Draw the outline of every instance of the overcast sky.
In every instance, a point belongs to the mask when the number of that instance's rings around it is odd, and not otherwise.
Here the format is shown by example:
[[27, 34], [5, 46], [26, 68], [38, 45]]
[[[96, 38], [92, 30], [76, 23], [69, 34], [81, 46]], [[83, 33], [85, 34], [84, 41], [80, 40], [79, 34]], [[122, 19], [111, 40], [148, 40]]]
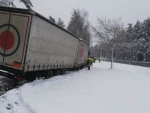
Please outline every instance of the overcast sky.
[[[116, 18], [122, 17], [122, 21], [126, 27], [128, 23], [133, 23], [134, 25], [137, 20], [138, 20], [142, 21], [147, 18], [150, 17], [150, 0], [31, 0], [33, 4], [33, 9], [37, 12], [48, 18], [50, 14], [56, 20], [58, 20], [59, 17], [64, 21], [65, 25], [68, 25], [69, 20], [70, 22], [71, 14], [72, 10], [75, 9], [80, 8], [78, 9], [83, 9], [89, 12], [89, 21], [94, 25], [96, 25], [96, 21], [97, 17], [101, 17]], [[16, 2], [15, 3], [17, 6], [18, 7], [24, 8], [24, 6], [22, 3]]]

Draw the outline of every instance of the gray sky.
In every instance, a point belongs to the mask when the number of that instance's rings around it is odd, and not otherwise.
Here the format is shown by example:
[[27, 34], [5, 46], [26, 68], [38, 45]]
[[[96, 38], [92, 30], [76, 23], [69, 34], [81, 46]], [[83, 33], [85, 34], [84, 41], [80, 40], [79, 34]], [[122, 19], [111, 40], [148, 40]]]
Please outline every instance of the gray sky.
[[[122, 21], [126, 27], [128, 23], [133, 23], [134, 25], [137, 20], [138, 20], [142, 21], [147, 18], [150, 17], [150, 0], [31, 0], [33, 4], [33, 9], [44, 16], [48, 18], [50, 14], [56, 20], [58, 20], [59, 17], [64, 21], [65, 25], [68, 25], [69, 20], [70, 22], [71, 14], [72, 10], [78, 8], [83, 9], [89, 12], [89, 21], [94, 25], [96, 25], [96, 21], [97, 17], [101, 17], [116, 18], [122, 17]], [[24, 8], [24, 5], [21, 3], [17, 2], [17, 4], [15, 1], [16, 6], [19, 7]]]

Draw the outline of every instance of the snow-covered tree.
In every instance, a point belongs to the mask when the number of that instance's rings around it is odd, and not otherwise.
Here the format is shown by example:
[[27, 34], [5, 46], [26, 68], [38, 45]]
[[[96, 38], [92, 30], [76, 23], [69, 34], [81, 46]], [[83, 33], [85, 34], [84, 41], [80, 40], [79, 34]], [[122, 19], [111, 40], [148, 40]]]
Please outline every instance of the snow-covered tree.
[[0, 0], [0, 6], [9, 6], [16, 7], [13, 2], [15, 0]]
[[20, 0], [21, 3], [22, 1], [29, 10], [32, 5], [33, 8], [32, 2], [29, 0]]
[[95, 46], [91, 46], [90, 48], [91, 56], [95, 57], [99, 57], [100, 55], [100, 47], [97, 43]]
[[140, 39], [141, 34], [142, 30], [141, 28], [141, 24], [138, 20], [134, 26], [134, 39], [135, 43], [138, 39]]
[[141, 61], [146, 61], [146, 58], [148, 54], [147, 49], [148, 51], [149, 46], [148, 41], [149, 43], [149, 37], [147, 32], [146, 23], [142, 23], [141, 21], [141, 24], [138, 20], [134, 27], [134, 32], [135, 36], [134, 34], [135, 39], [134, 42], [138, 43], [137, 50], [138, 50], [137, 54], [138, 56], [138, 60]]
[[[0, 5], [3, 6], [8, 6], [17, 7], [14, 5], [14, 1], [16, 0], [0, 0]], [[24, 3], [25, 7], [26, 6], [29, 10], [32, 5], [33, 8], [32, 2], [29, 0], [18, 0], [23, 3]]]
[[128, 43], [132, 43], [134, 39], [134, 34], [132, 24], [127, 24], [129, 25], [126, 29], [125, 38], [126, 38], [125, 42]]
[[143, 23], [145, 31], [147, 34], [148, 35], [146, 40], [149, 42], [150, 40], [150, 18], [149, 18], [145, 20], [144, 21]]

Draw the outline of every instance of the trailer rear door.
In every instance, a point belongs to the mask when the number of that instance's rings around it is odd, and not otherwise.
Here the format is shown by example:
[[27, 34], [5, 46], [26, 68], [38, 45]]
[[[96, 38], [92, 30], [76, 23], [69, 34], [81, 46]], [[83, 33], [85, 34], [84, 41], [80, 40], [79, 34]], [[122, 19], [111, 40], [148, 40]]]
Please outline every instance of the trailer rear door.
[[29, 26], [30, 22], [30, 15], [16, 13], [8, 12], [4, 12], [0, 11], [0, 65], [6, 66], [19, 69], [22, 69], [23, 60], [24, 58], [24, 54], [26, 46], [26, 42], [28, 35]]
[[5, 39], [2, 37], [6, 37], [6, 33], [2, 31], [7, 31], [8, 27], [4, 25], [8, 24], [9, 21], [9, 17], [10, 13], [6, 12], [0, 12], [0, 65], [4, 64], [3, 63], [4, 57], [3, 58], [4, 54], [4, 49], [3, 49], [5, 45], [5, 43], [3, 43]]

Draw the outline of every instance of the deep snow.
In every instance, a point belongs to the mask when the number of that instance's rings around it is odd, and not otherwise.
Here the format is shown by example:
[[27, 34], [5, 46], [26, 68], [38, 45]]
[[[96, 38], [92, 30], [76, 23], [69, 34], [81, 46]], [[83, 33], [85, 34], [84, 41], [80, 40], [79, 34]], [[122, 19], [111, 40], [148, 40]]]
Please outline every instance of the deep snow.
[[142, 67], [138, 66], [134, 66], [123, 64], [114, 63], [114, 69], [110, 69], [110, 62], [103, 62], [99, 63], [97, 62], [92, 66], [90, 71], [86, 68], [79, 71], [69, 72], [62, 76], [58, 76], [45, 80], [37, 80], [31, 83], [27, 83], [18, 89], [14, 89], [8, 92], [0, 97], [0, 113], [150, 113], [150, 68]]

